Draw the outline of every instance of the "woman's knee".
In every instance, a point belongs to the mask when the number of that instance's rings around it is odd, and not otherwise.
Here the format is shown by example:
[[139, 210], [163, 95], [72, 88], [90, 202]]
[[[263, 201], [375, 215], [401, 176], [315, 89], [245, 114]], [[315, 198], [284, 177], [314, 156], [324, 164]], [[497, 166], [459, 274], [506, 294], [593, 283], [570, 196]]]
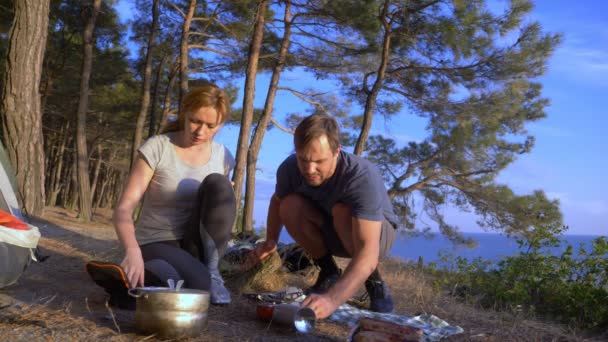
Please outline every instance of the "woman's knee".
[[232, 192], [232, 185], [228, 177], [222, 174], [216, 173], [212, 173], [207, 176], [203, 181], [199, 189], [201, 191], [220, 192], [224, 192], [228, 191]]
[[204, 179], [199, 188], [199, 194], [200, 204], [205, 203], [205, 207], [211, 204], [215, 207], [218, 205], [227, 208], [231, 211], [236, 212], [236, 199], [232, 185], [228, 178], [222, 174], [214, 173], [209, 175]]

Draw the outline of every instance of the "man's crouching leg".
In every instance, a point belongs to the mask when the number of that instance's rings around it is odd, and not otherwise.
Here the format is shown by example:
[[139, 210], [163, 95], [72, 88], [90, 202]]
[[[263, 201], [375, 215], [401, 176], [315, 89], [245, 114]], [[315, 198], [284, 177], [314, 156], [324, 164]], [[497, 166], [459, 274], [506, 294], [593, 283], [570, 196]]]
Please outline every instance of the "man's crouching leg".
[[[392, 312], [394, 308], [394, 303], [387, 284], [383, 281], [377, 268], [366, 280], [365, 286], [370, 299], [370, 310], [385, 313]], [[387, 256], [395, 241], [397, 234], [396, 230], [391, 223], [385, 220], [382, 224], [382, 229], [380, 241], [380, 259], [381, 259]]]
[[282, 222], [291, 236], [296, 242], [300, 246], [310, 254], [314, 261], [320, 268], [319, 275], [314, 285], [305, 291], [306, 294], [315, 293], [324, 293], [337, 281], [341, 274], [341, 271], [335, 262], [327, 246], [322, 230], [327, 223], [331, 224], [331, 220], [310, 200], [298, 194], [290, 194], [281, 200], [279, 214]]
[[[377, 312], [388, 313], [393, 311], [394, 307], [394, 303], [387, 284], [382, 279], [378, 269], [376, 268], [365, 282], [365, 287], [370, 300], [370, 310]], [[338, 203], [332, 208], [333, 221], [333, 225], [345, 252], [347, 257], [354, 255], [354, 243], [352, 231], [352, 213], [350, 207], [342, 203]], [[379, 243], [380, 259], [387, 256], [395, 241], [396, 237], [396, 231], [390, 222], [384, 220], [381, 226], [382, 229]]]

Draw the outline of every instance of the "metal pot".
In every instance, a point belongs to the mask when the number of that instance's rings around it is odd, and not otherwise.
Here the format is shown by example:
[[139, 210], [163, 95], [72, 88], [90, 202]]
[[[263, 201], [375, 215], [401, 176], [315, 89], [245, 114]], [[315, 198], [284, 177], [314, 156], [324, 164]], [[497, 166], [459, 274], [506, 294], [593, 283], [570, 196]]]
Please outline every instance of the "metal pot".
[[142, 287], [130, 289], [129, 294], [136, 298], [135, 324], [138, 331], [144, 334], [157, 334], [158, 337], [165, 338], [196, 337], [207, 327], [207, 315], [210, 295], [207, 291], [188, 289], [183, 290], [161, 287]]

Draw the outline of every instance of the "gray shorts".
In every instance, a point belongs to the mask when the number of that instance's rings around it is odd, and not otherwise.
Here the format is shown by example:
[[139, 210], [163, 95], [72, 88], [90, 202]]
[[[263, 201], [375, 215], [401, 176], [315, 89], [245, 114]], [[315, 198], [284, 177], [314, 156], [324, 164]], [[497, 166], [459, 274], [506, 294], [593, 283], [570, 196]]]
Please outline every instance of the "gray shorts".
[[[352, 257], [346, 250], [338, 236], [333, 225], [333, 220], [331, 216], [327, 215], [325, 218], [325, 222], [323, 226], [320, 230], [324, 240], [326, 247], [333, 256], [348, 258]], [[381, 259], [388, 255], [397, 237], [397, 230], [391, 222], [384, 220], [381, 225], [380, 248], [379, 255]]]

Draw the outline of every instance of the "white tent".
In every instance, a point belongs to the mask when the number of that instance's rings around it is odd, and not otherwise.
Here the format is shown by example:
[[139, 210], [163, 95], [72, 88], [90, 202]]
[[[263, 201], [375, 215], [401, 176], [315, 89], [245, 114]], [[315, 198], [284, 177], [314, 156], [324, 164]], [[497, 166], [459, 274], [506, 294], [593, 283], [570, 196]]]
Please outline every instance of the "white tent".
[[[34, 258], [34, 251], [40, 237], [40, 233], [37, 227], [28, 224], [28, 230], [17, 230], [0, 225], [0, 288], [10, 285], [16, 282], [27, 267]], [[14, 174], [4, 147], [0, 142], [0, 210], [5, 211], [22, 220], [23, 218], [16, 195], [16, 184]]]
[[8, 212], [22, 220], [23, 219], [15, 192], [16, 185], [13, 171], [4, 147], [0, 143], [0, 209]]

